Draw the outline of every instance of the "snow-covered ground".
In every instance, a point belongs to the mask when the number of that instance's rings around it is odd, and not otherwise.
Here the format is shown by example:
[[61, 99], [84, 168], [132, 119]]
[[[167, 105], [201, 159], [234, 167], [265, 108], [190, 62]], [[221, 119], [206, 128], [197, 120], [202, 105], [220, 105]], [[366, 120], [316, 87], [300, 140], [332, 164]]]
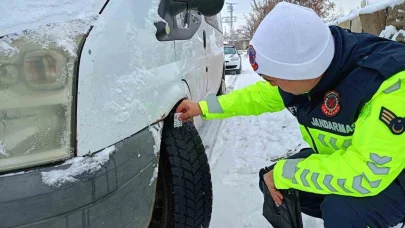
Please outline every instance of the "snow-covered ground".
[[[301, 138], [297, 123], [293, 116], [287, 110], [277, 113], [267, 113], [259, 116], [237, 117], [226, 119], [222, 121], [216, 142], [209, 156], [212, 173], [214, 198], [212, 219], [210, 228], [222, 228], [226, 227], [239, 228], [268, 228], [272, 227], [262, 215], [263, 196], [258, 186], [258, 173], [261, 168], [272, 164], [274, 159], [295, 153], [301, 148], [309, 146]], [[239, 75], [226, 75], [227, 90], [242, 88], [262, 79], [252, 70], [246, 57], [243, 61], [243, 72]], [[304, 228], [324, 228], [322, 220], [303, 215]]]

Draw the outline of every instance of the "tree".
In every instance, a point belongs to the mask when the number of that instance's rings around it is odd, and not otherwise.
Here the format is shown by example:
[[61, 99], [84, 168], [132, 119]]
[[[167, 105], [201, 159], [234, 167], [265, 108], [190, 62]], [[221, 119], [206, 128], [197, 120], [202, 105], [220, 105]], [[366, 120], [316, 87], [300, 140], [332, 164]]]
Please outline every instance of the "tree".
[[369, 1], [367, 0], [361, 0], [360, 6], [362, 7], [360, 8], [363, 8], [368, 5], [369, 5]]
[[322, 18], [326, 18], [330, 16], [330, 13], [335, 9], [335, 4], [329, 0], [252, 0], [251, 4], [252, 12], [245, 16], [246, 20], [246, 24], [242, 27], [243, 33], [248, 35], [250, 39], [256, 30], [260, 23], [264, 18], [276, 5], [278, 3], [283, 1], [311, 8]]
[[326, 19], [325, 17], [324, 20], [326, 22], [331, 22], [336, 20], [344, 16], [345, 16], [344, 11], [342, 7], [340, 7], [339, 10], [333, 10]]

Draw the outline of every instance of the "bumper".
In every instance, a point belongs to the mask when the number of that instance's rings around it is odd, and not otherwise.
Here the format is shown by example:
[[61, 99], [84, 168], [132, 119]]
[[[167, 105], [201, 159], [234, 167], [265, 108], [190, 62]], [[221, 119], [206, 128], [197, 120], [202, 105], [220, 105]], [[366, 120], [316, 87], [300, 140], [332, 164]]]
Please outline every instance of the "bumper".
[[[48, 186], [42, 182], [41, 172], [68, 168], [69, 165], [45, 168], [17, 175], [0, 177], [0, 228], [12, 227], [37, 228], [56, 227], [60, 228], [103, 227], [109, 228], [134, 227], [148, 227], [153, 207], [155, 193], [156, 181], [149, 186], [150, 181], [153, 175], [155, 161], [153, 150], [153, 138], [147, 129], [115, 145], [117, 149], [106, 164], [99, 170], [92, 174], [84, 174], [74, 177], [80, 181], [73, 183], [67, 183], [59, 187]], [[142, 154], [139, 158], [137, 153]]]
[[236, 70], [240, 69], [240, 60], [236, 61], [233, 61], [225, 62], [225, 70], [227, 71]]

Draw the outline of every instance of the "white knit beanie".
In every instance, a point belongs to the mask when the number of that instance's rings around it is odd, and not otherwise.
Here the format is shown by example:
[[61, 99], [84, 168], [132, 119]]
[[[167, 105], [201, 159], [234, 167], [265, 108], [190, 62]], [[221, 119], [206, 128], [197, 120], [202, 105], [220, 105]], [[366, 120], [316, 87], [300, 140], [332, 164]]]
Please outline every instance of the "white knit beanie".
[[277, 78], [293, 80], [312, 79], [321, 76], [328, 68], [333, 58], [335, 49], [333, 37], [329, 28], [322, 20], [312, 9], [285, 2], [282, 2], [277, 4], [273, 10], [268, 14], [260, 24], [250, 42], [249, 53], [249, 60], [254, 70], [258, 73]]

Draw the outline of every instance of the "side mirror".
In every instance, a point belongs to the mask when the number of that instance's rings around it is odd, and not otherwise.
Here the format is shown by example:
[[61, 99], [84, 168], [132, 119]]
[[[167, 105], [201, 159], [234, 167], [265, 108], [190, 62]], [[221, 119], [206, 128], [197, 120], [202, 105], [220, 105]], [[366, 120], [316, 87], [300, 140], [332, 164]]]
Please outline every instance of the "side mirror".
[[188, 6], [188, 9], [198, 10], [202, 14], [205, 16], [213, 16], [219, 13], [222, 9], [224, 5], [225, 0], [178, 0], [187, 2]]

